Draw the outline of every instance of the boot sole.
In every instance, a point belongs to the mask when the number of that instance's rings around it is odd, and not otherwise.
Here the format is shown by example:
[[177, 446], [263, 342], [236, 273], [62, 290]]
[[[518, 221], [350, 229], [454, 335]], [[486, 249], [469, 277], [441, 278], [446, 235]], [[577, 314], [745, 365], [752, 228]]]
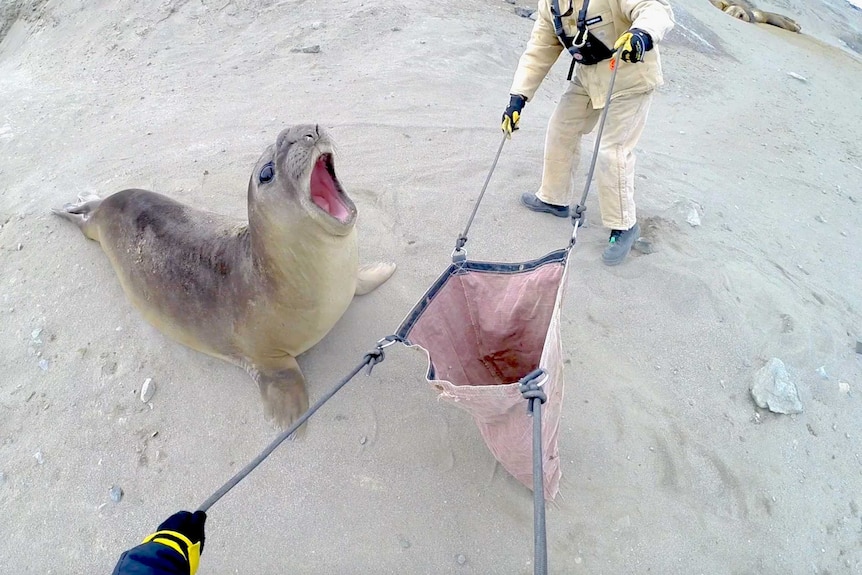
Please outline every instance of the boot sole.
[[[520, 199], [520, 203], [532, 211], [544, 213], [548, 213], [557, 217], [566, 218], [570, 216], [570, 209], [560, 210], [555, 210], [552, 208], [547, 208], [541, 205], [537, 205], [525, 200], [525, 195], [522, 195]], [[541, 201], [537, 199], [534, 201]]]

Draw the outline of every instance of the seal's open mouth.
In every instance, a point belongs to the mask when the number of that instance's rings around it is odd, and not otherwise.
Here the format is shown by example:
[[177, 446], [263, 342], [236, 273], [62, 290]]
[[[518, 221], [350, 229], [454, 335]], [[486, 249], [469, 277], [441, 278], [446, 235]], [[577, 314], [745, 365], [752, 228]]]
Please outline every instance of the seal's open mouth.
[[343, 223], [349, 221], [350, 213], [348, 207], [342, 199], [342, 193], [335, 177], [331, 154], [322, 154], [317, 160], [312, 171], [310, 179], [310, 194], [312, 202], [333, 217]]

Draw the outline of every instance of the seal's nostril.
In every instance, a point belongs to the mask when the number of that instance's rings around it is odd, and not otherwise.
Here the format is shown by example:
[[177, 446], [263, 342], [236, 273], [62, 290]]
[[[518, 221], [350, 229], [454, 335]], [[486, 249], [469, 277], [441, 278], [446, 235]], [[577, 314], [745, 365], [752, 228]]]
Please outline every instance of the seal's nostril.
[[315, 139], [314, 134], [309, 133], [304, 136], [307, 141], [311, 141]]

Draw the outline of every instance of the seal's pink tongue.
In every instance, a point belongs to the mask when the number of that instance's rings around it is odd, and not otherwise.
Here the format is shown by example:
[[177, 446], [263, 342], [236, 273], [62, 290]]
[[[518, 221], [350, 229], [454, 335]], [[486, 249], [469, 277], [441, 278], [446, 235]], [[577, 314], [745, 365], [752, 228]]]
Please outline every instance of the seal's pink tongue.
[[319, 158], [312, 171], [310, 185], [312, 201], [318, 206], [340, 221], [346, 221], [349, 215], [349, 211], [340, 198], [335, 183], [326, 166], [324, 158]]

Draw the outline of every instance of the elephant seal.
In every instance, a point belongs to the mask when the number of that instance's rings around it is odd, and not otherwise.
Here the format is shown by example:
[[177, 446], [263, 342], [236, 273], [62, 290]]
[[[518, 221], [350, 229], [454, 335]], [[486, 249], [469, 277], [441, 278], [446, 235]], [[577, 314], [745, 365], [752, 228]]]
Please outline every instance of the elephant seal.
[[801, 26], [792, 19], [788, 17], [776, 13], [759, 10], [748, 0], [709, 0], [713, 5], [732, 17], [740, 19], [746, 22], [768, 24], [793, 32], [797, 33], [801, 31]]
[[309, 407], [305, 380], [295, 358], [319, 342], [342, 316], [355, 295], [367, 294], [386, 281], [396, 271], [393, 262], [359, 266], [356, 228], [357, 208], [336, 177], [331, 137], [317, 125], [295, 125], [280, 132], [274, 144], [267, 147], [255, 165], [248, 184], [248, 217], [245, 221], [193, 208], [160, 194], [142, 189], [124, 189], [105, 198], [85, 196], [52, 212], [76, 223], [87, 238], [97, 241], [109, 259], [127, 298], [152, 326], [186, 346], [243, 367], [259, 385], [266, 419], [285, 430]]

